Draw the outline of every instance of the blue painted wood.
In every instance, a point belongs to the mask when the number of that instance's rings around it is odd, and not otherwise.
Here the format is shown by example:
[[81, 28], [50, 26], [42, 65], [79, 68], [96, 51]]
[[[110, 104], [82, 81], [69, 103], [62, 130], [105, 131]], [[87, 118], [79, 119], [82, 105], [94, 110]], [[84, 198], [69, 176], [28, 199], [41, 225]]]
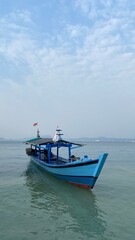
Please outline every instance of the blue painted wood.
[[101, 154], [97, 160], [83, 159], [77, 161], [64, 164], [62, 165], [64, 166], [60, 165], [60, 163], [58, 168], [58, 164], [47, 163], [37, 158], [38, 157], [31, 156], [31, 160], [48, 172], [55, 176], [56, 177], [66, 181], [73, 184], [79, 185], [83, 187], [93, 188], [94, 185], [101, 171], [105, 161], [107, 157], [107, 154]]
[[[74, 161], [72, 161], [71, 154], [71, 149], [78, 147], [76, 144], [69, 142], [64, 141], [60, 141], [56, 142], [51, 141], [40, 145], [38, 145], [31, 144], [33, 148], [35, 148], [34, 154], [30, 154], [31, 160], [39, 166], [54, 176], [67, 182], [78, 185], [79, 186], [87, 188], [93, 188], [95, 184], [95, 183], [99, 176], [104, 165], [106, 159], [108, 155], [107, 153], [101, 154], [97, 159], [93, 160], [88, 158], [88, 156], [84, 156], [83, 158], [79, 159], [74, 159]], [[60, 157], [59, 154], [59, 150], [61, 147], [68, 148], [68, 158], [66, 159]], [[56, 155], [52, 155], [52, 149], [56, 147]], [[44, 150], [48, 151], [47, 159], [45, 159], [44, 154]], [[42, 140], [41, 137], [40, 140]]]

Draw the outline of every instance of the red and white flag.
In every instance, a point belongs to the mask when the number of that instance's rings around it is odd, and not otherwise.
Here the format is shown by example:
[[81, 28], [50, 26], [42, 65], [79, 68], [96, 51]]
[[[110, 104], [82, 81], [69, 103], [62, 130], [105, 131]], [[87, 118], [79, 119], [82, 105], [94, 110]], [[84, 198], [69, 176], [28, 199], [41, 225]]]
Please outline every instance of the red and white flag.
[[33, 126], [37, 126], [38, 125], [37, 121], [36, 123], [33, 123]]

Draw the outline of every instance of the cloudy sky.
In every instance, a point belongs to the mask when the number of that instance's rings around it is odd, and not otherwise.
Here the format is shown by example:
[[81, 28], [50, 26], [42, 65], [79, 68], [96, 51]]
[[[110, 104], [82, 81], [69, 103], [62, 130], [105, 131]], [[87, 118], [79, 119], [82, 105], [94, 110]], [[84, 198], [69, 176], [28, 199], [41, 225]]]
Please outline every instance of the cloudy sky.
[[135, 137], [135, 112], [134, 108], [135, 100], [135, 0], [24, 0], [0, 0], [0, 137], [13, 138], [21, 138], [34, 135], [36, 129], [31, 125], [37, 121], [42, 135], [48, 134], [53, 135], [57, 124], [62, 129], [66, 137], [97, 137], [101, 136], [108, 137]]

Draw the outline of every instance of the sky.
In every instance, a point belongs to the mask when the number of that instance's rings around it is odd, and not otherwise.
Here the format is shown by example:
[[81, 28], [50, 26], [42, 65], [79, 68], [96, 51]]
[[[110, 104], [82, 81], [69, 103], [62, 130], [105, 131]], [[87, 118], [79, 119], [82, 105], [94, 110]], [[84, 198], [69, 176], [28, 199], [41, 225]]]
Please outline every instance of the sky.
[[17, 139], [35, 135], [37, 130], [32, 124], [37, 121], [41, 136], [50, 134], [52, 137], [58, 124], [66, 137], [116, 137], [135, 138], [135, 112], [134, 108], [135, 100], [135, 0], [23, 0], [0, 0], [0, 137]]

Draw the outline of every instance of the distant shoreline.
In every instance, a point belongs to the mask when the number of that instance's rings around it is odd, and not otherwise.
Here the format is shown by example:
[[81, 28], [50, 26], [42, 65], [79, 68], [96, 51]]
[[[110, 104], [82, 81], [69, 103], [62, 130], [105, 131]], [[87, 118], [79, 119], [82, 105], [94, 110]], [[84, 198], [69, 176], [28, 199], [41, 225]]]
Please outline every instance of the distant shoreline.
[[[124, 143], [129, 142], [135, 143], [135, 138], [109, 138], [105, 137], [93, 138], [83, 137], [85, 138], [80, 137], [82, 138], [73, 138], [67, 139], [73, 141], [89, 142], [98, 142], [96, 143], [103, 142], [126, 142]], [[20, 139], [12, 139], [0, 138], [0, 142], [23, 142], [27, 139], [31, 139], [30, 138]]]

